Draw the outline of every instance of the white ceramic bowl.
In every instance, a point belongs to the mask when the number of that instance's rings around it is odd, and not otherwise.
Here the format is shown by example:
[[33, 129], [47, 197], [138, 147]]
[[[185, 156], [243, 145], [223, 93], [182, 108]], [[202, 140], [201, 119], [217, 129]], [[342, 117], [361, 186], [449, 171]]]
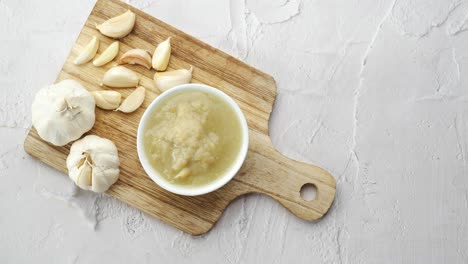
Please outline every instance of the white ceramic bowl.
[[[231, 180], [236, 174], [241, 167], [247, 154], [249, 141], [247, 121], [239, 107], [234, 100], [223, 92], [210, 86], [199, 84], [185, 84], [170, 89], [158, 96], [149, 106], [144, 113], [140, 121], [137, 134], [137, 148], [139, 159], [144, 169], [153, 181], [161, 187], [166, 190], [177, 194], [191, 196], [200, 195], [208, 193], [218, 189]], [[184, 91], [200, 91], [215, 95], [223, 100], [232, 108], [239, 119], [241, 125], [242, 141], [241, 148], [236, 158], [229, 169], [222, 175], [212, 182], [201, 186], [189, 186], [179, 185], [172, 183], [167, 180], [155, 170], [149, 162], [146, 154], [144, 150], [143, 140], [144, 134], [144, 129], [151, 114], [156, 107], [167, 97], [175, 93], [183, 92]]]

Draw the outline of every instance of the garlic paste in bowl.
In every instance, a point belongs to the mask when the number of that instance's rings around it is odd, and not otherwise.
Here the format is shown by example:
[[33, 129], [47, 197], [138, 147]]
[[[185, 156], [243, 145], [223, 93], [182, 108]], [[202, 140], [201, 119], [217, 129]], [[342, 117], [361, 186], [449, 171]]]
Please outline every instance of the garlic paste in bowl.
[[[217, 89], [208, 86], [196, 84], [189, 84], [174, 88], [164, 93], [154, 101], [156, 105], [147, 109], [141, 121], [138, 133], [138, 149], [140, 158], [145, 169], [153, 180], [160, 185], [175, 187], [176, 190], [169, 188], [172, 192], [188, 195], [195, 195], [204, 193], [208, 190], [222, 186], [234, 176], [245, 158], [248, 144], [248, 131], [245, 118], [237, 105], [232, 99]], [[192, 191], [185, 192], [184, 189]]]

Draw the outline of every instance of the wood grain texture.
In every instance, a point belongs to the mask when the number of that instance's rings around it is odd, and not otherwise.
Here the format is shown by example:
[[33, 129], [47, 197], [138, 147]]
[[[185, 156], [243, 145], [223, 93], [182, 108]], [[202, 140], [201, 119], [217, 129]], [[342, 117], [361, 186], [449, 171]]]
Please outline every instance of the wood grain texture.
[[[137, 14], [137, 20], [133, 32], [121, 40], [119, 56], [133, 47], [153, 51], [156, 44], [171, 36], [172, 54], [168, 69], [188, 68], [194, 65], [193, 82], [207, 84], [218, 88], [228, 94], [238, 103], [245, 115], [249, 126], [250, 146], [246, 161], [235, 178], [222, 188], [210, 194], [193, 197], [181, 196], [167, 192], [156, 185], [145, 173], [137, 157], [136, 144], [137, 125], [145, 109], [161, 92], [154, 87], [152, 80], [154, 72], [138, 65], [126, 66], [142, 75], [140, 84], [147, 88], [146, 98], [141, 108], [130, 114], [96, 109], [96, 124], [88, 134], [94, 134], [111, 139], [118, 146], [121, 163], [121, 174], [117, 183], [112, 186], [108, 193], [116, 198], [193, 235], [205, 233], [214, 225], [230, 202], [241, 195], [254, 192], [268, 195], [279, 202], [297, 216], [303, 219], [312, 220], [322, 217], [330, 207], [334, 200], [336, 186], [334, 178], [323, 169], [286, 158], [275, 150], [268, 135], [268, 122], [276, 94], [276, 85], [272, 77], [148, 15], [118, 0], [99, 0], [92, 11], [56, 81], [70, 78], [79, 81], [90, 91], [108, 89], [100, 86], [103, 74], [116, 63], [111, 63], [102, 67], [94, 67], [91, 62], [80, 66], [74, 65], [72, 61], [94, 35], [100, 38], [99, 54], [115, 40], [102, 36], [94, 26], [129, 9]], [[63, 147], [52, 146], [41, 140], [35, 130], [31, 129], [25, 141], [25, 151], [43, 162], [65, 173], [66, 169], [65, 160], [71, 144]], [[313, 183], [317, 189], [316, 199], [306, 202], [300, 196], [300, 188], [307, 183]], [[134, 89], [118, 89], [125, 97]]]

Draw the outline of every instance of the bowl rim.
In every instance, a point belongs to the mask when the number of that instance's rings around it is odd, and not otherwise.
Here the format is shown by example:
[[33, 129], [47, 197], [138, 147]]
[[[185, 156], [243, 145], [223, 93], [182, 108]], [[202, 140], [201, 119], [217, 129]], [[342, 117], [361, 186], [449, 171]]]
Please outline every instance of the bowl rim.
[[[249, 137], [247, 121], [242, 111], [236, 102], [232, 98], [222, 91], [214, 87], [203, 84], [190, 83], [176, 86], [162, 93], [155, 99], [149, 105], [143, 114], [139, 122], [137, 133], [137, 151], [139, 160], [148, 176], [158, 185], [162, 188], [170, 192], [181, 195], [190, 196], [203, 195], [214, 191], [220, 188], [226, 184], [237, 174], [245, 160], [248, 151]], [[217, 96], [227, 103], [234, 111], [240, 122], [241, 127], [242, 139], [241, 148], [235, 160], [227, 171], [221, 176], [214, 181], [200, 186], [188, 186], [173, 184], [166, 180], [160, 173], [155, 170], [149, 162], [144, 150], [143, 140], [144, 130], [150, 116], [154, 109], [165, 99], [173, 94], [185, 91], [192, 91], [190, 90], [206, 92]]]

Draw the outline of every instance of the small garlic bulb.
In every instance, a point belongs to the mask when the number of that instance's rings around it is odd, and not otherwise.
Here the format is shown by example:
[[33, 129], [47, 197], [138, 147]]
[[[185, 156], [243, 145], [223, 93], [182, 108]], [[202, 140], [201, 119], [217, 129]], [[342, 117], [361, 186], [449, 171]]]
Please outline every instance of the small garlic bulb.
[[114, 143], [110, 140], [93, 135], [89, 135], [73, 143], [66, 161], [69, 176], [81, 189], [90, 190], [94, 192], [104, 192], [108, 190], [110, 186], [114, 184], [119, 179], [119, 165], [120, 165], [117, 148]]
[[95, 120], [95, 102], [93, 97], [79, 82], [72, 80], [64, 80], [58, 83], [50, 85], [43, 88], [36, 94], [32, 106], [32, 124], [42, 139], [54, 145], [61, 146], [65, 145], [79, 138], [93, 127]]

